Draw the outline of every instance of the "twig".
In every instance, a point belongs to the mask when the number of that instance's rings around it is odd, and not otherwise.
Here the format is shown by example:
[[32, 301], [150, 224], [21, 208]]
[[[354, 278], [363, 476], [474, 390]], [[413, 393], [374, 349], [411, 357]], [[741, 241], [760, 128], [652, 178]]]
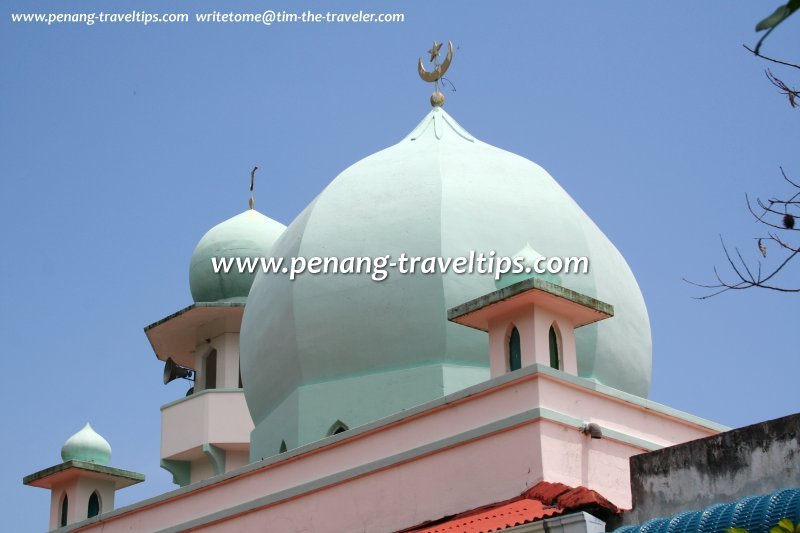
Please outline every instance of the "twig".
[[761, 53], [754, 50], [743, 44], [742, 46], [747, 50], [752, 53], [756, 56], [771, 62], [795, 68], [800, 69], [800, 65], [782, 61], [761, 54]]

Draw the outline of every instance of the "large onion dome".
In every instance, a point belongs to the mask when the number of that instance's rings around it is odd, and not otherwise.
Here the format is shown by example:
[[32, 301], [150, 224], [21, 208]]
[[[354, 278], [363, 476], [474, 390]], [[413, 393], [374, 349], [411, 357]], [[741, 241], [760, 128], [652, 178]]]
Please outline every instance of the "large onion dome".
[[[614, 305], [615, 317], [577, 330], [579, 375], [639, 396], [647, 396], [651, 372], [651, 335], [647, 311], [637, 282], [621, 254], [580, 207], [545, 170], [529, 160], [477, 140], [438, 106], [401, 142], [359, 161], [342, 172], [291, 224], [271, 250], [275, 257], [374, 257], [388, 255], [462, 257], [473, 251], [512, 257], [526, 241], [551, 256], [587, 256], [591, 262], [588, 275], [561, 275], [562, 285]], [[494, 276], [445, 274], [402, 275], [390, 270], [388, 279], [377, 283], [367, 275], [302, 275], [292, 282], [285, 276], [257, 274], [244, 313], [241, 340], [241, 358], [246, 398], [256, 427], [253, 446], [268, 434], [265, 426], [297, 433], [285, 437], [301, 443], [323, 436], [329, 422], [338, 419], [352, 427], [489, 378], [487, 335], [446, 321], [447, 309], [495, 290]]]

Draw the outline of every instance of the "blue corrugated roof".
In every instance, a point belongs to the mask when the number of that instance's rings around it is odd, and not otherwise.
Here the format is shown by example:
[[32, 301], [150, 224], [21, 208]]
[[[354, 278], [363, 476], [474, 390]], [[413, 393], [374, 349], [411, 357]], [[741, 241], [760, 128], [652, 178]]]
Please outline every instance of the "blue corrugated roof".
[[783, 518], [788, 518], [797, 523], [800, 519], [800, 488], [786, 488], [764, 496], [749, 496], [733, 503], [712, 505], [704, 510], [682, 512], [670, 518], [654, 518], [640, 525], [626, 526], [616, 529], [613, 533], [725, 533], [728, 529], [733, 527], [746, 529], [750, 533], [769, 533], [769, 529], [774, 526]]

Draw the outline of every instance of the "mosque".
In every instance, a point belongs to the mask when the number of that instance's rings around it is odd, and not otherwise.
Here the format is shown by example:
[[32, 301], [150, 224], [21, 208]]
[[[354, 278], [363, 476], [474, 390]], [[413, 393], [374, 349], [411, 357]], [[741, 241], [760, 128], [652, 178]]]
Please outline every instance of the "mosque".
[[[115, 510], [114, 492], [144, 480], [141, 474], [110, 466], [111, 446], [88, 425], [65, 442], [61, 463], [25, 477], [24, 484], [51, 490], [49, 529], [63, 531], [266, 531], [270, 532], [527, 531], [567, 530], [594, 533], [621, 527], [629, 510], [646, 508], [644, 492], [632, 489], [636, 459], [721, 437], [729, 428], [648, 400], [652, 355], [649, 316], [636, 279], [619, 251], [560, 185], [536, 163], [480, 141], [445, 111], [438, 81], [450, 65], [454, 51], [436, 42], [429, 52], [432, 71], [419, 62], [419, 76], [435, 85], [430, 111], [401, 141], [346, 168], [286, 227], [251, 207], [210, 229], [199, 241], [190, 260], [189, 283], [194, 303], [144, 328], [155, 355], [165, 363], [164, 380], [194, 379], [187, 395], [161, 407], [161, 466], [172, 474], [176, 490]], [[492, 250], [499, 255], [523, 257], [527, 266], [539, 256], [588, 256], [591, 267], [587, 274], [492, 276], [454, 273], [393, 275], [378, 283], [366, 275], [341, 274], [288, 276], [262, 273], [214, 272], [212, 257], [373, 257], [378, 256], [459, 257]], [[800, 519], [800, 490], [771, 495], [763, 517]], [[739, 524], [733, 513], [725, 522], [674, 529], [674, 520], [658, 522], [658, 531], [708, 531]], [[656, 517], [638, 513], [641, 523]]]

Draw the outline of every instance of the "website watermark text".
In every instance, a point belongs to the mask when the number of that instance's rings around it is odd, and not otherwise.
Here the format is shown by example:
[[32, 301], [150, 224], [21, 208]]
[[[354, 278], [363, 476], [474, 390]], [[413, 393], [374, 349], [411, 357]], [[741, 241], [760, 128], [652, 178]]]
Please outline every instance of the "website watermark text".
[[409, 256], [403, 253], [396, 257], [389, 255], [376, 256], [320, 257], [255, 257], [211, 257], [213, 273], [229, 273], [252, 274], [258, 272], [276, 275], [288, 275], [290, 280], [295, 280], [299, 275], [311, 274], [369, 275], [373, 281], [385, 281], [392, 269], [402, 275], [415, 274], [471, 274], [492, 275], [496, 281], [506, 274], [587, 274], [589, 270], [589, 259], [585, 257], [539, 257], [527, 265], [524, 257], [500, 257], [493, 250], [486, 254], [472, 251], [467, 256], [455, 257], [429, 257]]

